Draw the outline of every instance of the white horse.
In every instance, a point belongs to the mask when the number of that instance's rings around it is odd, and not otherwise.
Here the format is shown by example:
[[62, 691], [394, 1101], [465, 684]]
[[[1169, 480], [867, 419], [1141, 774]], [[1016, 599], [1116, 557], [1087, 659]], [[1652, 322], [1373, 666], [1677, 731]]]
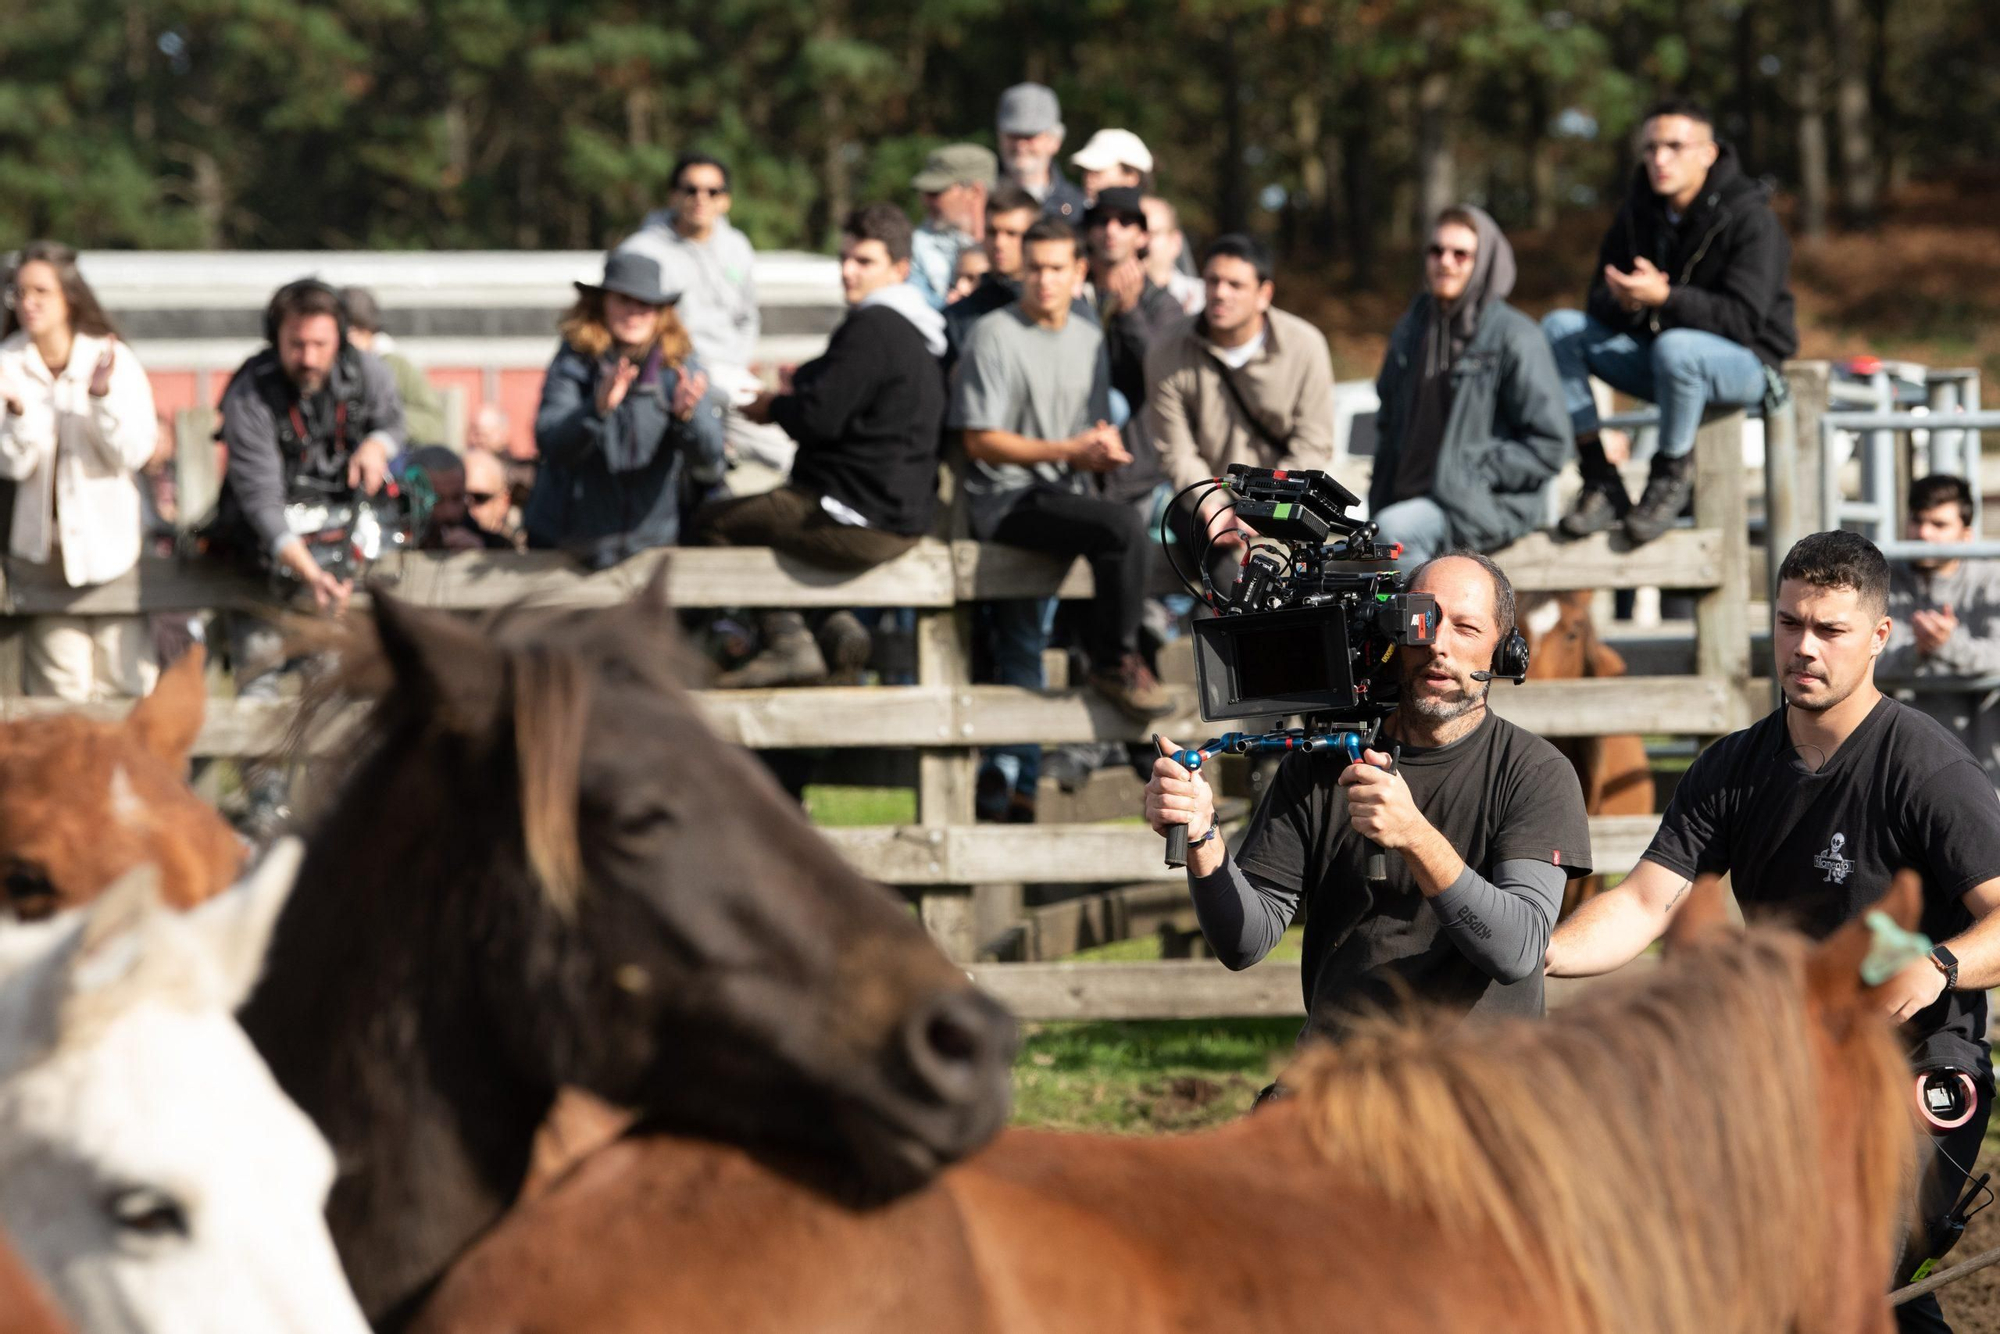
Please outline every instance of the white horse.
[[314, 1126], [282, 1093], [232, 1015], [257, 978], [271, 929], [289, 891], [301, 850], [293, 840], [279, 845], [244, 883], [185, 915], [162, 907], [146, 870], [128, 875], [92, 905], [48, 922], [0, 927], [0, 1228], [84, 1334], [202, 1331], [206, 1334], [365, 1334], [367, 1327], [348, 1287], [321, 1212], [334, 1177], [333, 1156]]

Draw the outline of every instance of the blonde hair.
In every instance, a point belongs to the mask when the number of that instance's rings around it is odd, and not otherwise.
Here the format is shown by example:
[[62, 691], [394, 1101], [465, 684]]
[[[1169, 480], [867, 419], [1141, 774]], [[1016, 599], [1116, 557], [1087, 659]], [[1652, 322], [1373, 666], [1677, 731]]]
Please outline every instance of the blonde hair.
[[[611, 350], [614, 341], [605, 315], [605, 293], [599, 289], [580, 289], [576, 300], [559, 321], [559, 333], [567, 344], [588, 357], [601, 357]], [[657, 347], [666, 365], [680, 367], [692, 353], [692, 344], [672, 305], [659, 307], [659, 322], [653, 346]], [[648, 347], [642, 353], [650, 353], [654, 348]]]

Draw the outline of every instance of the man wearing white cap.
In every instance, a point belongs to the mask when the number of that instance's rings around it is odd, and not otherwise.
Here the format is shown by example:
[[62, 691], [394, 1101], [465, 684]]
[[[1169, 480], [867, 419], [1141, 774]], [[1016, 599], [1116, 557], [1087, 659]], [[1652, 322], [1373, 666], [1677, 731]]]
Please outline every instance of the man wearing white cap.
[[1094, 205], [1101, 190], [1126, 186], [1150, 191], [1154, 162], [1152, 153], [1137, 135], [1125, 128], [1100, 129], [1069, 161], [1080, 172], [1083, 192]]
[[1054, 162], [1064, 137], [1059, 100], [1053, 90], [1038, 83], [1021, 83], [1008, 88], [1001, 96], [996, 117], [1001, 163], [1007, 178], [1024, 189], [1042, 205], [1044, 216], [1059, 219], [1080, 228], [1088, 202], [1080, 189], [1061, 174]]

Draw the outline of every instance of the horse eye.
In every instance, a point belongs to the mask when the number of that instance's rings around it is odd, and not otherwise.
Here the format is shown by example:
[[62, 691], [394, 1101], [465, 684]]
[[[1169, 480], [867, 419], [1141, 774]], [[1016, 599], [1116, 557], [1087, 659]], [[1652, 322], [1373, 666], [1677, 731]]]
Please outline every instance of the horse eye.
[[55, 889], [42, 868], [31, 863], [16, 861], [8, 865], [4, 878], [4, 890], [7, 904], [17, 918], [26, 921], [39, 920], [53, 915], [57, 906]]
[[151, 1240], [186, 1240], [192, 1232], [185, 1206], [172, 1196], [154, 1188], [138, 1186], [117, 1189], [107, 1197], [105, 1209], [120, 1230], [131, 1235]]

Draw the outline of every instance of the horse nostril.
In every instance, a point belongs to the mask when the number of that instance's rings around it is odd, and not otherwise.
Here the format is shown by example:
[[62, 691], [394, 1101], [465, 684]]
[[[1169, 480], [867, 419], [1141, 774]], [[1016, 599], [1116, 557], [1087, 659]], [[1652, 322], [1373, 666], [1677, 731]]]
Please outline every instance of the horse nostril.
[[1004, 1070], [1011, 1053], [1013, 1026], [1012, 1017], [980, 993], [964, 991], [936, 994], [911, 1014], [904, 1028], [906, 1055], [928, 1094], [947, 1102], [962, 1102], [983, 1096], [991, 1074]]
[[951, 1018], [942, 1015], [933, 1017], [926, 1031], [926, 1036], [932, 1050], [939, 1055], [954, 1061], [969, 1061], [976, 1055], [979, 1044], [977, 1037], [960, 1023]]

